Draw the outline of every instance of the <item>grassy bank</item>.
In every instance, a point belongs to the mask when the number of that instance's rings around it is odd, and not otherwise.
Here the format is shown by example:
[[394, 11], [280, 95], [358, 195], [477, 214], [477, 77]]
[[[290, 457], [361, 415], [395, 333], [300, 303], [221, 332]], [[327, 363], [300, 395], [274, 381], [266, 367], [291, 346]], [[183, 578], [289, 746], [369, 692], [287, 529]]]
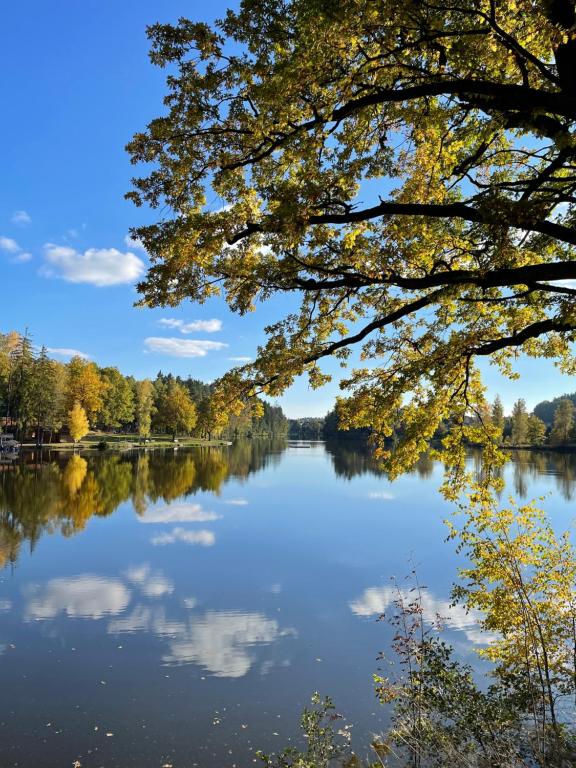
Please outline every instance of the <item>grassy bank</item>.
[[[207, 440], [199, 438], [185, 437], [178, 437], [175, 443], [171, 435], [154, 435], [145, 441], [140, 440], [137, 436], [117, 433], [91, 432], [76, 444], [72, 442], [45, 443], [42, 448], [57, 451], [90, 450], [110, 450], [121, 451], [142, 448], [167, 448], [201, 446], [219, 446], [226, 445], [228, 441], [219, 439], [213, 440]], [[36, 450], [41, 447], [32, 442], [22, 444], [22, 450]]]

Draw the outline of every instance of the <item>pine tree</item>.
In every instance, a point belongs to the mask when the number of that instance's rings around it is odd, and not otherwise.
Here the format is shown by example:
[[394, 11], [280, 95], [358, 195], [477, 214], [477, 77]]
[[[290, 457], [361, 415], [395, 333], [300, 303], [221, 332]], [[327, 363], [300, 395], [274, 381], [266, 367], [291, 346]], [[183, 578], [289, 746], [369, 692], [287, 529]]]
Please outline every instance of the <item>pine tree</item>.
[[566, 398], [562, 398], [557, 405], [554, 415], [554, 420], [550, 438], [551, 444], [556, 445], [565, 444], [569, 442], [574, 425], [574, 418], [575, 410], [574, 405], [570, 399]]
[[494, 402], [492, 406], [492, 422], [495, 427], [499, 430], [500, 435], [502, 435], [504, 430], [505, 422], [504, 411], [502, 402], [500, 396], [496, 395]]
[[528, 438], [528, 415], [524, 399], [518, 399], [513, 406], [512, 419], [512, 431], [511, 436], [512, 444], [518, 446], [526, 443]]
[[546, 426], [542, 420], [533, 413], [528, 416], [527, 433], [528, 442], [532, 445], [539, 446], [545, 442], [546, 430]]

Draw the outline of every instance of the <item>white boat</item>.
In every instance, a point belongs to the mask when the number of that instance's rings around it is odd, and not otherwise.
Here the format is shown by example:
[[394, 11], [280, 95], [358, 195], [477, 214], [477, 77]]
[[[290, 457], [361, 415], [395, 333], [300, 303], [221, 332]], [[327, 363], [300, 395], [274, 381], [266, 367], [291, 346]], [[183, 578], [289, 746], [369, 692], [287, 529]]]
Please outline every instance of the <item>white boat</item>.
[[0, 454], [7, 455], [13, 455], [17, 454], [20, 450], [21, 444], [15, 440], [13, 434], [4, 433], [0, 435]]

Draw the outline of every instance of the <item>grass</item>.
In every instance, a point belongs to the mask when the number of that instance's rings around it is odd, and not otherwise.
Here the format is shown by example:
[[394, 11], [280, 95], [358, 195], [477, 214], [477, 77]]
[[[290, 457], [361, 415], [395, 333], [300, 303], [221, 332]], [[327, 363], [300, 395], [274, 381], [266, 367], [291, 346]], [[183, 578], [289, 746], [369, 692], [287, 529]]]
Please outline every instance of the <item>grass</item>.
[[[141, 441], [138, 436], [128, 434], [97, 432], [89, 432], [77, 445], [72, 442], [45, 443], [43, 447], [58, 451], [79, 450], [92, 450], [97, 449], [99, 443], [105, 442], [108, 450], [129, 450], [139, 448], [166, 448], [198, 446], [219, 446], [227, 444], [227, 440], [208, 440], [178, 435], [176, 444], [171, 435], [153, 435], [145, 442]], [[22, 443], [22, 448], [37, 448], [36, 442]]]

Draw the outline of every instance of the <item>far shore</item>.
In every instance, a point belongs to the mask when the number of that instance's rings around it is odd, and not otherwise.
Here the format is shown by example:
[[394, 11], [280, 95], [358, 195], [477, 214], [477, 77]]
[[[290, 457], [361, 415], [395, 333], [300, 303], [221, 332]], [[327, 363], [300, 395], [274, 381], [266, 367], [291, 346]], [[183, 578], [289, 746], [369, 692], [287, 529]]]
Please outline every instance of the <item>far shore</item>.
[[136, 436], [114, 433], [91, 433], [77, 443], [63, 441], [59, 442], [47, 442], [40, 444], [33, 442], [25, 442], [21, 444], [21, 451], [49, 450], [66, 452], [71, 451], [99, 450], [104, 451], [125, 451], [139, 449], [175, 448], [201, 446], [221, 446], [228, 445], [230, 441], [222, 439], [206, 439], [183, 436], [177, 436], [175, 440], [171, 436], [163, 435], [155, 435], [149, 438], [141, 439]]

